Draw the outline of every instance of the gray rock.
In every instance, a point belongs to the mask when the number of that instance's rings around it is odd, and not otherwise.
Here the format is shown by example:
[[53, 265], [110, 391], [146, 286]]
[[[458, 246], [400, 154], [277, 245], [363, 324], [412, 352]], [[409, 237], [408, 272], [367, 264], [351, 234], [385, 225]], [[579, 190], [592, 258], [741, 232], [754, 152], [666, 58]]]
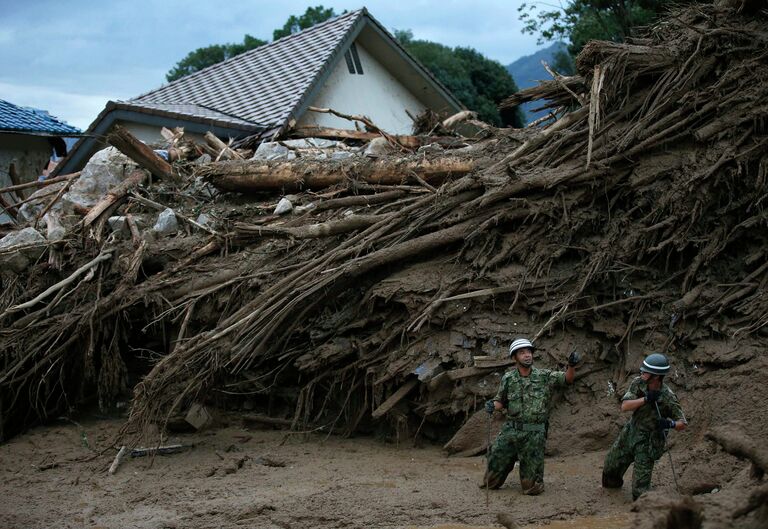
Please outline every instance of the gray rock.
[[0, 270], [19, 273], [24, 270], [31, 264], [41, 257], [47, 244], [47, 239], [34, 228], [28, 227], [16, 232], [11, 233], [0, 239]]
[[170, 208], [166, 208], [158, 217], [157, 221], [153, 227], [153, 231], [162, 236], [175, 234], [179, 228], [178, 221], [173, 210]]
[[278, 215], [282, 215], [289, 212], [293, 210], [293, 205], [291, 201], [286, 197], [282, 197], [278, 203], [273, 213], [273, 214]]
[[296, 158], [296, 154], [288, 148], [276, 142], [266, 142], [259, 145], [251, 159], [252, 160], [291, 160]]
[[109, 147], [94, 154], [83, 169], [80, 176], [72, 185], [69, 191], [62, 197], [62, 203], [69, 204], [90, 208], [106, 195], [108, 191], [122, 182], [125, 178], [137, 165], [126, 156], [113, 147]]

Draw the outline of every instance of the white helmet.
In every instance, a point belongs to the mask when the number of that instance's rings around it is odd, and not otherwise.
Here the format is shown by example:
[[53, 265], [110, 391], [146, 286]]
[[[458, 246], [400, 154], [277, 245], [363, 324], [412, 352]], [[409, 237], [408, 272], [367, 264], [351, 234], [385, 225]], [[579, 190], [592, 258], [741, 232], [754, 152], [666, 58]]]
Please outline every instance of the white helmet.
[[509, 349], [509, 353], [510, 357], [514, 356], [515, 352], [520, 349], [527, 348], [534, 350], [535, 348], [531, 341], [527, 339], [523, 338], [516, 338], [510, 345]]

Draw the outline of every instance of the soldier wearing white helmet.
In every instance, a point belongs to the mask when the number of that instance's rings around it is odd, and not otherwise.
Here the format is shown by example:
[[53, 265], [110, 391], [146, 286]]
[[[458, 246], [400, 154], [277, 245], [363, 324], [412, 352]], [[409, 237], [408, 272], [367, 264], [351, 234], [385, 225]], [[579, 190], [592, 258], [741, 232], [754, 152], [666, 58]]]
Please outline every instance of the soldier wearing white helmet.
[[634, 463], [632, 490], [633, 499], [637, 499], [641, 494], [650, 489], [653, 465], [663, 454], [668, 430], [682, 431], [688, 426], [681, 407], [675, 394], [663, 381], [670, 369], [669, 361], [666, 356], [660, 353], [653, 353], [645, 358], [640, 368], [641, 374], [633, 380], [622, 399], [621, 412], [632, 412], [632, 417], [624, 426], [606, 455], [602, 476], [602, 485], [606, 488], [621, 488], [623, 484], [623, 476], [630, 465]]
[[506, 373], [502, 379], [496, 397], [486, 403], [486, 409], [490, 414], [497, 410], [506, 410], [507, 419], [493, 445], [488, 460], [488, 466], [482, 486], [494, 489], [500, 488], [518, 460], [522, 491], [527, 496], [543, 493], [544, 450], [548, 426], [549, 406], [554, 388], [574, 383], [575, 367], [580, 362], [580, 355], [574, 351], [568, 358], [568, 367], [565, 372], [533, 368], [534, 343], [524, 338], [516, 338], [510, 346], [508, 354], [516, 360], [516, 368]]

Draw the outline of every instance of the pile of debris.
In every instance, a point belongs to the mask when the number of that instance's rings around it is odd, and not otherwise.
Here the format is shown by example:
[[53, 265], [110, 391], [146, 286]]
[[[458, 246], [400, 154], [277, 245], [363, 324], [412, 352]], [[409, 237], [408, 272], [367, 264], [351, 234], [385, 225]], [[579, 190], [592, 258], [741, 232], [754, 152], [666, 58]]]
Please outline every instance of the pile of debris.
[[[355, 115], [370, 131], [312, 131], [315, 138], [274, 142], [245, 153], [248, 144], [216, 146], [209, 154], [172, 133], [166, 161], [119, 130], [109, 141], [131, 159], [109, 165], [122, 167], [122, 180], [98, 191], [99, 200], [63, 206], [87, 173], [60, 180], [61, 232], [49, 226], [48, 239], [14, 247], [21, 274], [4, 277], [0, 305], [3, 370], [0, 379], [0, 413], [6, 436], [31, 419], [60, 412], [96, 392], [103, 407], [135, 388], [126, 432], [143, 432], [200, 402], [224, 403], [290, 421], [295, 428], [351, 433], [378, 429], [436, 439], [453, 432], [495, 391], [504, 368], [510, 365], [504, 349], [515, 335], [535, 337], [548, 365], [561, 364], [571, 348], [580, 347], [588, 358], [580, 376], [591, 397], [621, 384], [650, 348], [669, 352], [679, 369], [672, 381], [688, 388], [695, 375], [756, 360], [768, 328], [768, 257], [763, 204], [768, 194], [768, 35], [765, 10], [743, 11], [721, 4], [682, 9], [629, 44], [590, 42], [577, 60], [578, 76], [557, 78], [512, 96], [504, 106], [542, 98], [554, 112], [540, 128], [516, 132], [475, 126], [478, 136], [391, 136]], [[485, 446], [476, 442], [449, 444], [451, 451], [474, 454]], [[716, 421], [723, 412], [700, 402], [694, 413]], [[28, 206], [42, 220], [58, 206]], [[727, 354], [714, 354], [711, 343], [734, 344]], [[735, 416], [749, 422], [755, 413], [744, 406]], [[765, 441], [759, 419], [748, 433]], [[615, 397], [589, 413], [603, 413], [615, 404]]]

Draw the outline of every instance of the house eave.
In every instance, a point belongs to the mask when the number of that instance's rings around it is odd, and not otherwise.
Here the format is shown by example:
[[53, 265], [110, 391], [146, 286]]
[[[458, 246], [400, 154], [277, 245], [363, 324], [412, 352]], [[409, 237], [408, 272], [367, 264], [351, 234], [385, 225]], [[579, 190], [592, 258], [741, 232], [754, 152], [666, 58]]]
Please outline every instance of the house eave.
[[243, 126], [238, 126], [215, 119], [207, 119], [154, 109], [147, 109], [137, 110], [134, 105], [128, 105], [118, 102], [110, 101], [77, 143], [72, 148], [67, 156], [60, 162], [52, 173], [52, 176], [74, 172], [84, 167], [88, 160], [102, 144], [101, 138], [105, 137], [114, 124], [122, 121], [160, 127], [172, 127], [181, 126], [188, 132], [203, 134], [209, 131], [218, 136], [238, 138], [264, 129], [256, 124], [251, 127]]

